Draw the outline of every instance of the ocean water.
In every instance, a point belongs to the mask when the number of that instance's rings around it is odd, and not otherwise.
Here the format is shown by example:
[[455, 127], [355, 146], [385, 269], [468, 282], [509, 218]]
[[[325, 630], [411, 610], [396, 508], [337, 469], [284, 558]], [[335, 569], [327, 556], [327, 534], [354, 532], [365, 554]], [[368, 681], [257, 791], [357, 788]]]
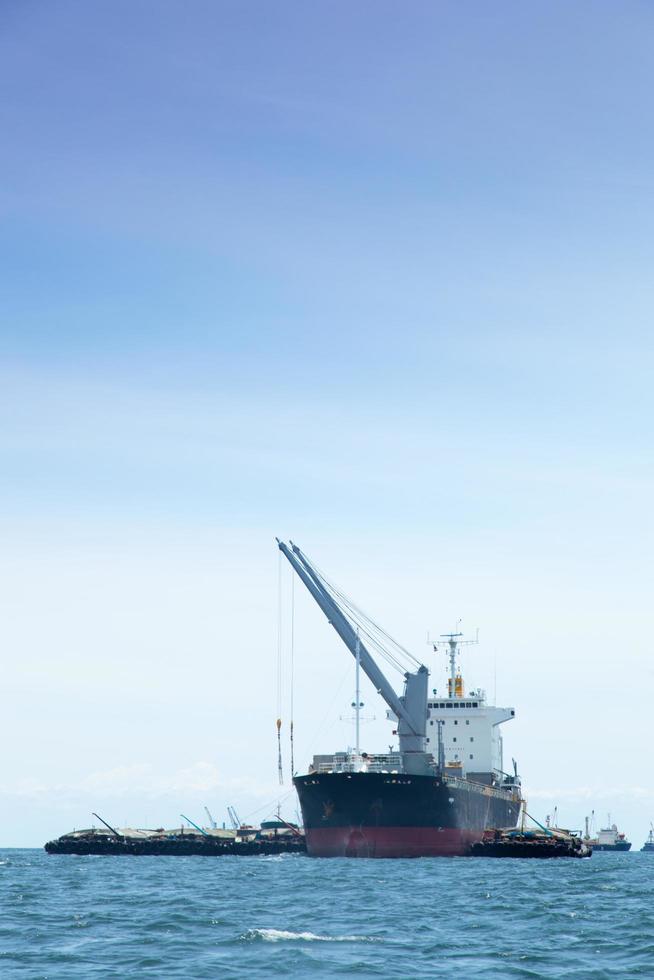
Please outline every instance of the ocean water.
[[297, 856], [237, 858], [49, 856], [38, 850], [0, 850], [0, 974], [1, 978], [194, 978], [346, 977], [433, 978], [654, 978], [654, 854], [596, 854], [589, 860], [523, 861], [461, 858], [402, 860], [323, 860]]

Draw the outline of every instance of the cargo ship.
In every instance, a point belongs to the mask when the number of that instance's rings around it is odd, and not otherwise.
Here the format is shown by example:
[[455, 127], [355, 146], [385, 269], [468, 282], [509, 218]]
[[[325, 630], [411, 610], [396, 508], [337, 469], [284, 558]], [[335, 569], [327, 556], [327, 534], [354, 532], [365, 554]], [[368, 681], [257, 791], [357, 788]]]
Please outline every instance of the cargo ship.
[[654, 824], [651, 824], [649, 833], [647, 839], [641, 848], [642, 852], [650, 853], [654, 854]]
[[[488, 828], [516, 826], [522, 806], [521, 782], [514, 762], [512, 773], [504, 772], [501, 725], [515, 716], [514, 709], [490, 705], [480, 688], [466, 693], [459, 662], [462, 633], [443, 634], [433, 646], [435, 650], [445, 649], [449, 660], [449, 674], [444, 694], [429, 690], [429, 669], [395, 641], [336, 588], [298, 546], [279, 541], [277, 545], [355, 659], [355, 747], [339, 753], [315, 755], [307, 773], [293, 778], [299, 798], [308, 855], [316, 857], [351, 857], [392, 858], [466, 855]], [[379, 754], [360, 750], [360, 671], [364, 672], [388, 707], [387, 715], [399, 744]], [[404, 673], [404, 692], [398, 695], [371, 653], [371, 649]]]
[[610, 814], [607, 822], [608, 826], [599, 829], [596, 837], [590, 836], [588, 826], [588, 818], [586, 818], [586, 831], [584, 839], [587, 844], [592, 847], [593, 851], [605, 851], [626, 852], [631, 849], [632, 843], [627, 839], [625, 834], [619, 832], [615, 823], [611, 823]]

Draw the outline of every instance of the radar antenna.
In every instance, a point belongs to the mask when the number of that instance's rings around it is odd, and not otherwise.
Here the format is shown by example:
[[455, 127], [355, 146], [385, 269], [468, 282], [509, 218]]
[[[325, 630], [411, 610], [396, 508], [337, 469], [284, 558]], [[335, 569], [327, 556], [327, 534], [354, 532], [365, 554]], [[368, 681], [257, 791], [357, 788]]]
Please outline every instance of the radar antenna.
[[463, 682], [460, 672], [460, 667], [457, 673], [457, 654], [461, 646], [476, 645], [479, 641], [479, 630], [477, 630], [475, 639], [460, 639], [465, 635], [458, 630], [461, 620], [457, 621], [457, 630], [451, 633], [441, 634], [439, 641], [430, 641], [435, 652], [445, 650], [449, 660], [449, 698], [463, 697]]

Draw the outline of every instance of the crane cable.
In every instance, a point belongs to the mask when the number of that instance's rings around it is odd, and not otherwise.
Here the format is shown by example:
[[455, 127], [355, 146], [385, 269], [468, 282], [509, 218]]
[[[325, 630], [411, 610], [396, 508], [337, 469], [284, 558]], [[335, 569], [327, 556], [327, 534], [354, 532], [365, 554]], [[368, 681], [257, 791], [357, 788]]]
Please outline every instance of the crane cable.
[[[351, 619], [371, 641], [388, 662], [402, 672], [406, 669], [400, 658], [404, 657], [414, 668], [420, 666], [420, 662], [407, 650], [362, 610], [345, 594], [329, 583], [330, 587], [345, 607]], [[397, 655], [391, 652], [390, 647], [396, 648]]]
[[[386, 662], [401, 673], [405, 673], [406, 667], [399, 658], [404, 658], [412, 665], [413, 669], [421, 666], [420, 661], [416, 658], [359, 607], [343, 592], [335, 585], [315, 563], [311, 562], [323, 585], [338, 605], [342, 606], [347, 618], [359, 628]], [[390, 647], [394, 648], [396, 653], [391, 652]]]
[[278, 776], [280, 785], [283, 785], [282, 746], [281, 748], [282, 704], [282, 574], [281, 553], [280, 551], [278, 563], [278, 613], [277, 636], [277, 718], [276, 722], [277, 732], [278, 760]]
[[295, 771], [294, 762], [294, 723], [293, 719], [294, 711], [294, 590], [295, 574], [291, 575], [291, 613], [290, 636], [290, 756], [291, 778], [292, 780]]
[[394, 647], [400, 657], [404, 657], [415, 667], [420, 667], [420, 662], [350, 599], [343, 591], [338, 588], [316, 564], [312, 562], [313, 567], [322, 582], [323, 586], [337, 603], [343, 606], [349, 619], [365, 633], [378, 651], [389, 664], [403, 673], [406, 668], [396, 656], [392, 653], [388, 646]]

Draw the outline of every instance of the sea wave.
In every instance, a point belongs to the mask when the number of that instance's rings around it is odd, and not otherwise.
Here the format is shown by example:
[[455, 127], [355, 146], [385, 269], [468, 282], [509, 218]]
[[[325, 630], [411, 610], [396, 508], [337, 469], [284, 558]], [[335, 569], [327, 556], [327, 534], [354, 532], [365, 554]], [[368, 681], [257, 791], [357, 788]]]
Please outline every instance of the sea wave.
[[349, 935], [337, 936], [319, 935], [307, 931], [299, 932], [269, 928], [250, 929], [242, 938], [247, 941], [253, 941], [262, 940], [268, 942], [290, 941], [321, 942], [375, 942], [382, 941], [375, 937], [360, 935]]

